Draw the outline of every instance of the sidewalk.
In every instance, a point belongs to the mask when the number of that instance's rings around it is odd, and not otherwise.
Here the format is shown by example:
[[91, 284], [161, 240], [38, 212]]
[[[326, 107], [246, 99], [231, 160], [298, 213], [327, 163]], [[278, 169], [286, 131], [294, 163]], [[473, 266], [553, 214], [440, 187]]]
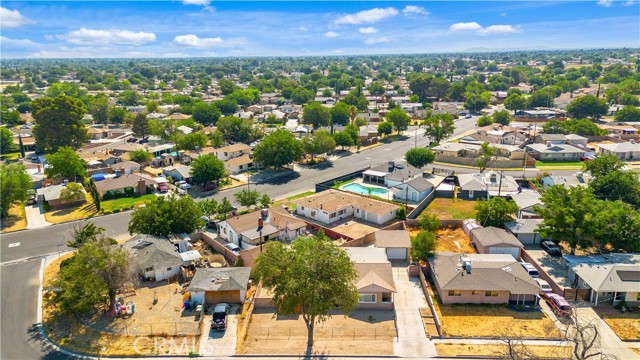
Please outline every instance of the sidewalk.
[[44, 214], [44, 210], [42, 202], [39, 202], [33, 205], [27, 205], [25, 206], [27, 222], [27, 229], [32, 229], [44, 227], [51, 225], [51, 223], [47, 222]]

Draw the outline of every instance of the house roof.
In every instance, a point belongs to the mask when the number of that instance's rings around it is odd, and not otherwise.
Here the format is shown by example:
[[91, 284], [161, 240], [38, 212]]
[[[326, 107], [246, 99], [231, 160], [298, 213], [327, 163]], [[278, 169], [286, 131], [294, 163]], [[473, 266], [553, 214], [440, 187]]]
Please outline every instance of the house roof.
[[127, 169], [139, 169], [142, 167], [139, 163], [131, 161], [124, 161], [116, 163], [110, 165], [111, 170], [112, 169], [118, 169], [122, 168]]
[[589, 173], [581, 173], [583, 174], [563, 175], [551, 175], [542, 179], [552, 183], [552, 185], [561, 185], [570, 187], [577, 186], [587, 186], [589, 181], [591, 177]]
[[543, 153], [578, 153], [582, 154], [586, 152], [572, 145], [568, 144], [552, 144], [549, 146], [546, 144], [531, 144], [526, 147], [536, 152]]
[[171, 166], [163, 168], [163, 173], [169, 173], [174, 172], [174, 171], [178, 173], [184, 178], [190, 178], [191, 176], [191, 166], [179, 164], [180, 165]]
[[[281, 229], [294, 230], [306, 227], [306, 222], [290, 215], [289, 213], [280, 206], [274, 206], [268, 209], [268, 220], [264, 222], [263, 229], [263, 236], [265, 235], [275, 233], [271, 227], [273, 227], [277, 230]], [[261, 211], [254, 211], [254, 212], [238, 216], [228, 218], [226, 221], [236, 233], [241, 234], [251, 239], [257, 239], [259, 235], [258, 226], [258, 220], [261, 216]]]
[[231, 166], [237, 166], [242, 165], [249, 164], [253, 162], [253, 159], [250, 154], [243, 154], [243, 155], [233, 158], [230, 159], [224, 162]]
[[[417, 177], [408, 181], [404, 183], [420, 193], [425, 191], [431, 188], [434, 188], [444, 181], [444, 177], [435, 175], [426, 175], [426, 177]], [[397, 185], [393, 187], [402, 189], [402, 184]]]
[[157, 182], [147, 175], [143, 174], [133, 173], [135, 174], [125, 174], [119, 177], [111, 178], [106, 179], [101, 181], [96, 181], [95, 185], [98, 191], [102, 193], [113, 190], [117, 190], [129, 187], [136, 187], [138, 183], [138, 180], [143, 180], [146, 186], [157, 185]]
[[251, 271], [251, 267], [234, 267], [230, 268], [198, 268], [192, 279], [189, 287], [189, 291], [237, 291], [246, 290], [248, 284]]
[[518, 219], [511, 222], [505, 223], [506, 228], [513, 234], [529, 234], [536, 233], [539, 226], [543, 223], [543, 219]]
[[486, 247], [502, 245], [507, 245], [515, 247], [522, 247], [521, 242], [514, 236], [510, 233], [503, 229], [498, 228], [494, 227], [486, 227], [484, 228], [476, 228], [471, 230], [474, 240], [479, 242], [483, 247]]
[[640, 264], [610, 264], [588, 263], [581, 263], [571, 268], [575, 273], [591, 288], [598, 292], [638, 292], [640, 288]]
[[546, 134], [542, 133], [544, 134], [539, 134], [535, 136], [545, 141], [556, 141], [565, 140], [566, 138], [567, 137], [563, 134]]
[[359, 275], [359, 277], [356, 283], [356, 288], [361, 292], [371, 292], [390, 291], [395, 292], [396, 290], [392, 272], [391, 263], [387, 260], [385, 248], [365, 247], [344, 247], [349, 255]]
[[379, 230], [374, 233], [375, 241], [375, 247], [380, 248], [411, 248], [411, 241], [408, 230]]
[[512, 194], [511, 196], [513, 200], [518, 206], [519, 210], [527, 209], [537, 205], [542, 207], [544, 205], [541, 199], [541, 195], [536, 191], [523, 191], [521, 192]]
[[149, 235], [139, 234], [134, 237], [120, 246], [128, 249], [139, 264], [141, 269], [145, 269], [149, 268], [160, 269], [173, 266], [180, 266], [184, 264], [179, 252], [174, 245], [170, 243], [168, 239], [161, 238]]
[[599, 148], [601, 148], [615, 153], [630, 152], [640, 152], [640, 143], [622, 142], [624, 143], [606, 144], [598, 144]]
[[214, 151], [219, 152], [229, 152], [246, 151], [250, 151], [251, 149], [249, 146], [243, 143], [235, 143], [235, 144], [227, 146], [218, 148]]
[[[428, 260], [436, 281], [442, 290], [466, 290], [489, 291], [508, 291], [512, 294], [535, 294], [539, 293], [539, 287], [522, 266], [510, 254], [465, 254], [446, 252], [438, 252]], [[471, 264], [471, 269], [468, 274], [463, 267], [462, 258], [468, 258]]]
[[[59, 185], [53, 185], [46, 187], [41, 188], [36, 190], [38, 196], [43, 196], [46, 201], [58, 200], [60, 197], [61, 190], [64, 189], [66, 185], [62, 184], [57, 184]], [[84, 187], [82, 187], [82, 191], [85, 192]]]
[[379, 172], [386, 173], [387, 180], [401, 181], [415, 177], [422, 174], [423, 170], [417, 168], [410, 165], [405, 161], [397, 161], [381, 164], [370, 169], [370, 170]]
[[437, 151], [459, 151], [464, 150], [468, 151], [475, 152], [480, 150], [480, 145], [468, 144], [460, 143], [448, 142], [443, 144], [442, 144], [432, 148], [432, 150]]
[[292, 201], [298, 206], [304, 206], [324, 211], [325, 212], [332, 212], [350, 206], [372, 213], [379, 214], [384, 214], [390, 212], [395, 212], [400, 206], [395, 204], [381, 201], [335, 190], [329, 190], [321, 192]]

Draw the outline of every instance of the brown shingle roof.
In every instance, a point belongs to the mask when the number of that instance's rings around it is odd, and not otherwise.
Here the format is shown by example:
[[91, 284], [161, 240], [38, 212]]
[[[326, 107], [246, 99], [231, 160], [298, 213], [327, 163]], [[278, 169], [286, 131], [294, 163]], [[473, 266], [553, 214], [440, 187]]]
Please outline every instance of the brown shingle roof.
[[[303, 221], [290, 215], [283, 209], [279, 206], [274, 206], [268, 209], [269, 213], [269, 218], [267, 223], [274, 226], [280, 230], [285, 229], [293, 230], [306, 227], [306, 222]], [[261, 216], [261, 211], [255, 211], [251, 213], [228, 218], [226, 221], [237, 233], [242, 233], [252, 229], [257, 228], [258, 220]]]
[[398, 205], [377, 200], [358, 196], [353, 194], [333, 190], [329, 190], [295, 200], [293, 202], [299, 206], [305, 206], [330, 212], [352, 205], [357, 208], [371, 213], [380, 214], [384, 214], [399, 209]]
[[158, 185], [153, 179], [146, 175], [142, 174], [128, 174], [115, 178], [110, 178], [100, 181], [95, 182], [96, 187], [98, 191], [102, 193], [113, 190], [117, 190], [122, 189], [128, 187], [136, 187], [139, 179], [144, 180], [147, 186], [152, 185]]
[[375, 239], [375, 247], [382, 248], [411, 248], [411, 240], [408, 231], [404, 230], [379, 230], [374, 233]]
[[249, 164], [253, 162], [252, 158], [249, 154], [245, 154], [228, 160], [227, 159], [226, 163], [232, 166], [235, 166]]

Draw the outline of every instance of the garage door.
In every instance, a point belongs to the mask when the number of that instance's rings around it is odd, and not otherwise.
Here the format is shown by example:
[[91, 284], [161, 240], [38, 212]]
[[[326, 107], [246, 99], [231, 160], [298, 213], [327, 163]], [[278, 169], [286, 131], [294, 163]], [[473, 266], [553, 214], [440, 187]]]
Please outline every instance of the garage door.
[[407, 252], [406, 248], [387, 248], [386, 253], [387, 251], [387, 256], [388, 260], [405, 260], [407, 257]]
[[207, 304], [216, 304], [221, 302], [232, 303], [240, 303], [240, 291], [207, 291], [205, 300]]
[[519, 259], [519, 248], [511, 247], [493, 247], [489, 248], [489, 253], [492, 254], [509, 254], [513, 256], [516, 260]]

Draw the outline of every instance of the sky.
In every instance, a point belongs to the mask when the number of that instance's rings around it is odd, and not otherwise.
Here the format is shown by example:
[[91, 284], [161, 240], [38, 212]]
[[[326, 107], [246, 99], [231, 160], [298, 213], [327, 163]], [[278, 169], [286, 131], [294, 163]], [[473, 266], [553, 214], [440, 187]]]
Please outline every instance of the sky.
[[315, 1], [234, 1], [180, 0], [176, 1], [13, 1], [2, 1], [0, 8], [0, 50], [2, 58], [133, 58], [255, 56], [292, 56], [431, 53], [474, 51], [531, 50], [640, 47], [640, 0], [542, 1], [418, 1], [404, 2], [342, 1], [325, 2]]

